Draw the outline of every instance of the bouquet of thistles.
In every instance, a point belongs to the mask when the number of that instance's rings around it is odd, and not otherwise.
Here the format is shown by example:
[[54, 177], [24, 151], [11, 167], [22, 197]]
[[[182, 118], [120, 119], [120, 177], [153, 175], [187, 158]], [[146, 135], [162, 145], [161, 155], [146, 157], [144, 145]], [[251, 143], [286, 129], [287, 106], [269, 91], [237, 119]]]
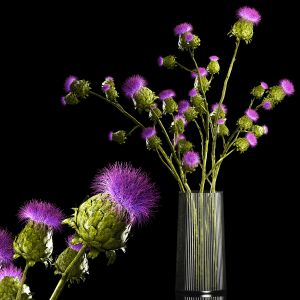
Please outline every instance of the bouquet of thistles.
[[[98, 257], [101, 252], [106, 256], [108, 265], [114, 263], [117, 249], [125, 250], [126, 244], [132, 228], [135, 224], [143, 224], [149, 219], [157, 203], [158, 197], [157, 189], [145, 172], [127, 163], [115, 163], [100, 171], [96, 176], [92, 184], [93, 195], [85, 200], [78, 208], [74, 208], [73, 216], [65, 219], [61, 210], [54, 204], [39, 200], [31, 200], [21, 207], [18, 214], [20, 220], [25, 221], [25, 226], [15, 238], [6, 230], [0, 228], [0, 300], [21, 300], [33, 299], [29, 286], [25, 283], [28, 270], [36, 264], [41, 262], [52, 267], [55, 273], [61, 277], [50, 298], [52, 300], [58, 299], [65, 285], [84, 280], [89, 270], [89, 260]], [[72, 231], [66, 239], [67, 247], [52, 261], [53, 245], [53, 233], [62, 229], [62, 223], [70, 226]], [[23, 270], [14, 265], [12, 260], [20, 257], [25, 260], [25, 266]]]
[[[182, 192], [191, 192], [188, 177], [189, 173], [198, 172], [199, 192], [203, 193], [204, 191], [215, 192], [217, 180], [221, 166], [224, 160], [235, 152], [243, 153], [250, 148], [256, 147], [259, 139], [268, 133], [268, 126], [259, 122], [259, 110], [270, 111], [282, 102], [286, 96], [294, 94], [294, 87], [291, 81], [283, 78], [277, 85], [270, 86], [265, 82], [257, 83], [250, 92], [248, 105], [241, 116], [235, 123], [235, 128], [227, 128], [227, 115], [228, 109], [225, 103], [227, 87], [239, 49], [242, 44], [248, 44], [252, 41], [255, 27], [262, 19], [256, 8], [242, 7], [237, 12], [238, 19], [229, 32], [229, 36], [233, 38], [235, 42], [234, 52], [225, 75], [223, 86], [220, 90], [218, 102], [213, 101], [209, 95], [214, 83], [214, 77], [221, 73], [220, 58], [216, 55], [210, 56], [205, 67], [200, 66], [196, 57], [196, 51], [201, 43], [200, 38], [193, 31], [192, 25], [188, 23], [179, 24], [173, 30], [178, 39], [178, 47], [180, 51], [190, 56], [191, 65], [183, 65], [175, 55], [169, 55], [158, 58], [158, 65], [171, 70], [176, 69], [181, 69], [191, 77], [191, 84], [185, 100], [175, 101], [176, 94], [174, 90], [168, 89], [158, 92], [151, 90], [145, 79], [139, 75], [130, 76], [123, 84], [122, 89], [124, 96], [132, 100], [131, 107], [127, 108], [128, 102], [121, 100], [117, 84], [111, 76], [106, 77], [101, 86], [97, 84], [94, 92], [89, 81], [79, 79], [74, 76], [68, 77], [65, 83], [65, 89], [68, 94], [61, 99], [64, 105], [76, 105], [85, 100], [90, 96], [96, 97], [111, 105], [118, 110], [132, 123], [133, 127], [127, 130], [121, 129], [108, 134], [109, 140], [122, 144], [133, 135], [134, 131], [139, 130], [141, 136], [145, 141], [147, 149], [152, 150], [176, 180]], [[193, 126], [198, 133], [194, 136], [189, 136], [189, 131]]]

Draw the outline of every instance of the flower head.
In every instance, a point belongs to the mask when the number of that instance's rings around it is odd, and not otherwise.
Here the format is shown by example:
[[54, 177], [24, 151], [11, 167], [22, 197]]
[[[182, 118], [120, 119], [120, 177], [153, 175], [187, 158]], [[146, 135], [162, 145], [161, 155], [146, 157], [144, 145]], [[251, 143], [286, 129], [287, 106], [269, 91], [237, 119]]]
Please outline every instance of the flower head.
[[156, 135], [156, 129], [153, 127], [146, 127], [148, 128], [144, 128], [142, 134], [142, 138], [146, 140]]
[[[214, 112], [218, 109], [220, 105], [219, 103], [216, 103], [212, 105], [212, 112]], [[228, 110], [227, 109], [226, 105], [225, 104], [221, 104], [222, 111], [226, 114]]]
[[225, 119], [219, 119], [219, 121], [218, 119], [216, 123], [219, 125], [225, 124]]
[[64, 106], [68, 105], [67, 104], [67, 103], [64, 96], [63, 95], [60, 99], [61, 104]]
[[284, 79], [280, 81], [280, 85], [286, 95], [290, 96], [290, 95], [294, 94], [294, 87], [293, 83], [289, 80], [288, 79]]
[[1, 269], [0, 270], [0, 281], [5, 277], [13, 277], [21, 281], [22, 275], [22, 270], [18, 268], [11, 264], [11, 265], [5, 267]]
[[123, 85], [123, 91], [128, 98], [131, 98], [139, 91], [144, 87], [148, 84], [147, 83], [145, 79], [142, 76], [138, 75], [133, 75], [126, 80]]
[[181, 100], [180, 102], [179, 100], [178, 107], [178, 113], [180, 114], [184, 114], [184, 112], [186, 112], [190, 106], [190, 105], [189, 101], [185, 100]]
[[60, 209], [55, 205], [51, 203], [46, 202], [37, 200], [30, 200], [32, 201], [27, 202], [19, 211], [18, 215], [21, 220], [29, 220], [33, 221], [37, 223], [41, 223], [50, 227], [54, 229], [59, 229], [61, 225], [61, 222], [63, 218], [63, 215]]
[[111, 76], [106, 76], [105, 79], [105, 81], [114, 81], [114, 78]]
[[200, 162], [200, 158], [198, 153], [192, 150], [188, 151], [183, 155], [183, 165], [191, 169], [192, 169], [196, 168], [199, 164]]
[[241, 7], [237, 12], [237, 16], [242, 19], [252, 23], [256, 25], [260, 22], [261, 18], [261, 16], [257, 10], [253, 8], [245, 6], [243, 7]]
[[186, 138], [184, 134], [179, 134], [175, 136], [174, 141], [174, 145], [178, 145], [177, 144], [180, 140], [184, 140]]
[[264, 134], [268, 134], [269, 130], [267, 126], [268, 125], [263, 125], [262, 128], [263, 126]]
[[102, 91], [105, 92], [106, 92], [110, 89], [111, 85], [107, 83], [106, 83], [102, 85]]
[[181, 120], [185, 126], [187, 123], [187, 121], [185, 117], [183, 116], [185, 115], [180, 114], [176, 114], [174, 117], [174, 121]]
[[193, 30], [193, 28], [191, 24], [189, 23], [182, 23], [178, 25], [174, 28], [174, 31], [175, 35], [181, 35], [187, 32], [189, 32]]
[[262, 103], [264, 104], [262, 105], [265, 110], [271, 110], [272, 108], [272, 103], [270, 101], [266, 101]]
[[[209, 75], [208, 74], [208, 73], [206, 69], [207, 68], [201, 67], [198, 68], [198, 69], [201, 77]], [[194, 78], [195, 78], [199, 75], [198, 74], [197, 70], [193, 70], [192, 74], [191, 72], [191, 77]]]
[[249, 119], [250, 119], [255, 122], [259, 119], [259, 117], [258, 113], [254, 110], [250, 108], [246, 110], [245, 113]]
[[249, 131], [246, 135], [246, 138], [251, 147], [255, 147], [257, 144], [257, 139], [254, 133], [250, 132]]
[[80, 243], [75, 245], [71, 243], [73, 242], [72, 241], [74, 237], [74, 235], [69, 235], [67, 238], [67, 243], [68, 247], [76, 251], [78, 251], [82, 248], [82, 244]]
[[188, 43], [192, 41], [194, 37], [194, 35], [190, 32], [186, 33], [186, 35], [184, 37], [186, 42]]
[[163, 66], [164, 60], [162, 56], [159, 56], [157, 60], [158, 67], [159, 65], [160, 67]]
[[260, 82], [261, 87], [265, 90], [269, 89], [268, 88], [268, 84], [265, 82]]
[[198, 95], [198, 92], [196, 88], [194, 88], [190, 90], [188, 94], [190, 97], [194, 97]]
[[113, 140], [113, 131], [110, 131], [108, 134], [108, 140], [111, 141]]
[[158, 198], [159, 198], [157, 190], [154, 184], [145, 172], [140, 169], [136, 169], [130, 163], [120, 163], [118, 162], [100, 171], [96, 176], [93, 182], [92, 187], [95, 193], [104, 193], [109, 194], [114, 202], [119, 206], [127, 211], [130, 217], [130, 221], [133, 223], [142, 223], [150, 217], [153, 210], [157, 204]]
[[71, 75], [70, 76], [66, 78], [64, 85], [65, 90], [66, 92], [70, 92], [71, 90], [71, 84], [75, 81], [79, 79], [75, 76]]
[[219, 59], [219, 57], [214, 55], [209, 57], [210, 61], [218, 61]]
[[163, 101], [169, 98], [174, 97], [176, 96], [175, 92], [173, 90], [169, 89], [165, 90], [163, 90], [163, 91], [159, 93], [159, 99]]
[[2, 264], [6, 264], [12, 261], [13, 255], [13, 239], [11, 234], [7, 231], [3, 229], [0, 229], [0, 268]]

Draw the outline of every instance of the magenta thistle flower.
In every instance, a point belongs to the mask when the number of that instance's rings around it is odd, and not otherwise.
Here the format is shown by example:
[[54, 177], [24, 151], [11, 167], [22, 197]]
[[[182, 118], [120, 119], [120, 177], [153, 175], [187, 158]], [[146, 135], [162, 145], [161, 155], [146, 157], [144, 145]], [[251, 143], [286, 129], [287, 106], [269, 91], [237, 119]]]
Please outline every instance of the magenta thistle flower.
[[75, 244], [77, 245], [72, 244], [72, 240], [74, 237], [74, 235], [69, 235], [67, 238], [67, 243], [68, 247], [76, 251], [80, 251], [82, 247], [82, 244], [81, 243]]
[[272, 103], [270, 101], [266, 101], [262, 103], [264, 104], [262, 105], [265, 110], [271, 110], [272, 108]]
[[259, 117], [258, 113], [254, 110], [250, 108], [246, 110], [245, 113], [248, 117], [250, 119], [255, 122], [259, 119]]
[[0, 229], [0, 269], [2, 264], [4, 264], [2, 265], [9, 263], [13, 258], [13, 239], [11, 234], [7, 231], [3, 229]]
[[280, 85], [286, 95], [290, 96], [290, 95], [294, 94], [294, 90], [295, 91], [293, 83], [291, 81], [287, 79], [284, 79], [280, 81]]
[[225, 119], [218, 119], [220, 120], [216, 120], [218, 121], [216, 122], [218, 125], [225, 124]]
[[61, 104], [64, 106], [68, 105], [67, 104], [67, 103], [64, 96], [63, 95], [60, 99]]
[[189, 101], [185, 100], [181, 100], [180, 102], [179, 100], [178, 107], [178, 112], [179, 114], [183, 114], [187, 111], [190, 106], [190, 105]]
[[267, 90], [268, 88], [268, 84], [265, 82], [260, 82], [260, 85], [264, 88], [262, 89]]
[[192, 33], [188, 32], [184, 37], [186, 42], [188, 43], [192, 41], [194, 37], [194, 35]]
[[269, 130], [267, 126], [268, 125], [263, 125], [262, 128], [263, 126], [264, 134], [268, 134]]
[[184, 140], [186, 138], [184, 134], [179, 134], [175, 136], [174, 139], [174, 145], [178, 145], [177, 144], [180, 140]]
[[185, 115], [179, 114], [178, 114], [174, 116], [174, 121], [178, 120], [182, 120], [183, 124], [186, 125], [187, 123], [187, 121], [185, 117], [183, 116]]
[[46, 202], [37, 200], [31, 200], [24, 205], [19, 211], [18, 215], [21, 220], [33, 221], [39, 223], [46, 225], [51, 228], [55, 229], [59, 229], [61, 227], [61, 223], [64, 216], [59, 208], [55, 205], [51, 203]]
[[209, 57], [210, 61], [218, 61], [219, 59], [219, 57], [214, 55]]
[[146, 173], [140, 169], [136, 169], [130, 163], [120, 163], [118, 162], [100, 171], [96, 176], [92, 184], [92, 187], [95, 193], [106, 193], [111, 196], [113, 201], [128, 212], [131, 222], [140, 224], [148, 220], [157, 204], [159, 196], [157, 189]]
[[250, 132], [249, 131], [246, 135], [246, 138], [251, 147], [255, 147], [257, 144], [257, 139], [254, 133]]
[[18, 268], [11, 264], [1, 269], [0, 270], [0, 281], [5, 277], [12, 277], [18, 279], [20, 281], [21, 281], [22, 275], [22, 270]]
[[165, 90], [163, 90], [163, 91], [159, 93], [159, 99], [163, 101], [169, 98], [174, 97], [176, 96], [175, 92], [173, 90], [169, 89]]
[[193, 28], [191, 24], [189, 23], [182, 23], [178, 25], [174, 28], [174, 31], [175, 35], [181, 35], [187, 32], [189, 32], [193, 30]]
[[242, 19], [252, 23], [256, 25], [260, 22], [261, 18], [261, 16], [257, 10], [256, 9], [245, 6], [243, 7], [241, 7], [237, 12], [237, 16]]
[[[206, 69], [207, 68], [201, 67], [198, 68], [198, 69], [201, 77], [209, 75], [208, 74], [208, 73]], [[195, 70], [193, 70], [192, 74], [191, 72], [191, 77], [194, 78], [196, 78], [198, 76], [198, 72]]]
[[156, 135], [156, 129], [153, 127], [146, 127], [148, 128], [144, 128], [142, 132], [142, 138], [146, 140]]
[[163, 66], [164, 61], [162, 56], [159, 56], [157, 60], [158, 66], [161, 66], [159, 67]]
[[131, 98], [145, 86], [147, 85], [147, 83], [145, 79], [142, 76], [138, 75], [133, 75], [126, 80], [123, 85], [123, 91], [125, 95], [129, 98]]
[[[219, 103], [216, 103], [212, 105], [212, 112], [214, 112], [218, 109], [220, 105]], [[221, 104], [222, 111], [226, 114], [228, 110], [227, 109], [226, 105], [225, 104]]]
[[114, 78], [111, 76], [107, 76], [106, 78], [105, 76], [105, 81], [114, 81]]
[[108, 134], [108, 140], [111, 141], [113, 140], [113, 131], [110, 131]]
[[192, 150], [188, 151], [183, 155], [183, 165], [191, 169], [192, 169], [196, 168], [199, 164], [200, 162], [200, 158], [198, 153]]
[[103, 92], [107, 92], [110, 88], [111, 87], [110, 84], [107, 83], [102, 85], [102, 90]]
[[188, 94], [190, 97], [194, 97], [198, 95], [198, 92], [196, 88], [194, 88], [190, 90]]
[[79, 79], [75, 76], [71, 75], [70, 76], [66, 78], [64, 85], [64, 87], [66, 92], [70, 92], [71, 88], [71, 84], [75, 81]]

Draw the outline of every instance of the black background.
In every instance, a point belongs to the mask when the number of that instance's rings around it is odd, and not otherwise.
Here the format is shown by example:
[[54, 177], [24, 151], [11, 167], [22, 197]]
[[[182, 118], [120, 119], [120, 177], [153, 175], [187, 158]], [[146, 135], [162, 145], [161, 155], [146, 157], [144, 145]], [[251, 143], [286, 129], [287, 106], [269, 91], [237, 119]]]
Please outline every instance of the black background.
[[[135, 229], [125, 254], [119, 253], [116, 264], [107, 268], [104, 256], [91, 262], [90, 274], [85, 283], [65, 290], [62, 299], [80, 299], [84, 296], [90, 299], [174, 299], [176, 241], [177, 185], [153, 154], [147, 151], [137, 133], [125, 146], [107, 142], [107, 134], [110, 129], [130, 128], [131, 124], [118, 112], [103, 102], [92, 98], [75, 107], [62, 107], [60, 103], [65, 77], [71, 74], [91, 81], [95, 90], [99, 90], [104, 77], [110, 75], [114, 77], [118, 86], [129, 76], [137, 73], [146, 76], [151, 89], [158, 91], [167, 88], [174, 88], [182, 99], [191, 87], [190, 76], [178, 71], [159, 69], [156, 63], [158, 55], [178, 54], [177, 41], [173, 34], [173, 27], [182, 22], [191, 22], [202, 41], [198, 56], [199, 64], [205, 66], [210, 55], [219, 55], [222, 72], [214, 82], [209, 101], [216, 102], [220, 94], [221, 84], [233, 51], [234, 40], [226, 36], [234, 21], [236, 9], [243, 5], [255, 6], [262, 13], [262, 23], [256, 28], [253, 43], [241, 47], [225, 101], [229, 107], [228, 122], [233, 124], [249, 103], [249, 91], [262, 80], [274, 85], [281, 79], [287, 77], [294, 81], [297, 91], [298, 55], [298, 41], [296, 1], [252, 1], [195, 1], [178, 4], [118, 3], [78, 4], [70, 2], [67, 7], [48, 5], [15, 5], [2, 11], [8, 17], [2, 26], [1, 85], [1, 164], [2, 182], [0, 225], [16, 234], [23, 228], [15, 216], [22, 202], [35, 198], [56, 202], [68, 216], [71, 207], [77, 206], [90, 191], [89, 185], [96, 171], [114, 161], [130, 161], [146, 170], [156, 182], [161, 193], [160, 206], [150, 223], [143, 227]], [[272, 112], [262, 113], [261, 119], [270, 129], [269, 135], [261, 139], [257, 148], [242, 155], [235, 155], [224, 164], [218, 188], [225, 192], [225, 207], [227, 268], [229, 299], [268, 299], [281, 296], [295, 296], [297, 279], [293, 272], [297, 268], [299, 248], [296, 244], [298, 237], [298, 165], [299, 101], [297, 92]], [[29, 271], [28, 282], [37, 299], [48, 299], [58, 279], [41, 264]], [[55, 257], [62, 249], [67, 230], [55, 236]], [[191, 176], [191, 181], [197, 188], [197, 179]], [[185, 63], [189, 64], [188, 58], [182, 58]], [[23, 266], [21, 259], [17, 264]]]

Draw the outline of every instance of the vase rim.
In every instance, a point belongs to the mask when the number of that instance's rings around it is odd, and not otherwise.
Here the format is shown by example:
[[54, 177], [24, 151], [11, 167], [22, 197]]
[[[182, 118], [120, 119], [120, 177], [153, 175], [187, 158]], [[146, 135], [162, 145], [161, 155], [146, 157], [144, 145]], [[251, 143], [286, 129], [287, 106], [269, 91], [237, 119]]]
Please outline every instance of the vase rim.
[[213, 192], [206, 191], [202, 193], [200, 193], [200, 192], [196, 190], [192, 190], [191, 192], [185, 192], [179, 191], [179, 194], [190, 194], [188, 193], [195, 194], [206, 194], [204, 195], [211, 194], [223, 194], [223, 191], [219, 191]]

